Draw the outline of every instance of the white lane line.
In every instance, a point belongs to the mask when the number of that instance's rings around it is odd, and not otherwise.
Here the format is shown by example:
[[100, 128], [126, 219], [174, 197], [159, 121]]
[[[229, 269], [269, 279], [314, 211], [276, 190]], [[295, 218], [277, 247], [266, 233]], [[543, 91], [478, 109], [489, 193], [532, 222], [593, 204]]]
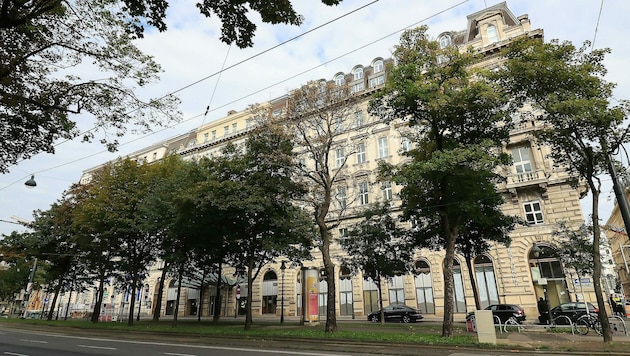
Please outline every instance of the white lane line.
[[41, 340], [23, 339], [20, 339], [20, 341], [35, 343], [46, 344], [49, 342]]
[[30, 356], [26, 354], [22, 354], [10, 352], [4, 352], [5, 355], [20, 356]]
[[86, 348], [96, 349], [113, 350], [117, 350], [117, 348], [113, 347], [103, 347], [99, 346], [83, 345], [80, 344], [76, 346]]
[[195, 354], [191, 354], [175, 353], [169, 353], [165, 352], [164, 354], [166, 355], [179, 356], [196, 356]]

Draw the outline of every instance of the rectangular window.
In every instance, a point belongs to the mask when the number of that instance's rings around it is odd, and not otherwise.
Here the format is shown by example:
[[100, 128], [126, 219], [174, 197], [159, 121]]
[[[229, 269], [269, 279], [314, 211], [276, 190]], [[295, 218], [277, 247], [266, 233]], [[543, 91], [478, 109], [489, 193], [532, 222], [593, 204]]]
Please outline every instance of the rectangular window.
[[275, 117], [279, 116], [282, 112], [282, 110], [281, 109], [277, 109], [272, 112], [273, 117]]
[[153, 161], [157, 160], [157, 154], [155, 151], [153, 154]]
[[356, 127], [360, 127], [364, 125], [364, 119], [363, 112], [361, 111], [356, 111], [354, 114], [354, 126]]
[[346, 228], [341, 228], [339, 229], [338, 230], [340, 239], [341, 238], [343, 238], [347, 236], [348, 234], [348, 229]]
[[237, 123], [233, 123], [232, 126], [232, 133], [236, 133], [237, 129]]
[[337, 188], [337, 192], [336, 196], [337, 204], [339, 209], [345, 209], [347, 205], [347, 201], [346, 188], [345, 186], [338, 186]]
[[252, 127], [253, 123], [253, 119], [247, 119], [246, 122], [246, 129], [250, 129]]
[[351, 93], [354, 93], [362, 91], [365, 89], [364, 84], [363, 82], [355, 84], [351, 88]]
[[537, 201], [533, 202], [528, 202], [524, 204], [525, 215], [527, 222], [532, 225], [536, 224], [540, 224], [544, 223], [543, 215], [541, 207], [540, 202]]
[[363, 182], [358, 184], [358, 197], [359, 205], [365, 205], [369, 204], [369, 187], [367, 182]]
[[204, 144], [206, 141], [207, 143], [209, 139], [209, 135], [208, 133], [204, 133]]
[[345, 155], [344, 150], [343, 148], [339, 148], [335, 150], [336, 158], [336, 168], [340, 168], [344, 165], [345, 161]]
[[379, 75], [381, 76], [375, 77], [370, 79], [370, 88], [371, 88], [384, 84], [384, 75]]
[[366, 162], [366, 158], [365, 143], [359, 143], [357, 146], [356, 159], [356, 163], [359, 164], [364, 163]]
[[224, 129], [224, 136], [227, 136], [229, 133], [229, 126], [225, 126]]
[[382, 191], [382, 196], [385, 201], [390, 201], [393, 199], [392, 186], [391, 182], [387, 181], [385, 182], [383, 182], [381, 187]]
[[216, 138], [216, 130], [214, 130], [211, 132], [212, 136], [212, 140], [215, 140]]
[[411, 150], [411, 141], [406, 137], [402, 137], [401, 140], [401, 151], [403, 152], [407, 152]]
[[514, 165], [515, 171], [517, 175], [517, 181], [522, 182], [529, 181], [535, 178], [534, 173], [532, 167], [530, 155], [530, 147], [520, 147], [512, 149], [512, 154]]
[[380, 137], [382, 138], [378, 138], [378, 150], [379, 158], [385, 158], [389, 156], [388, 145], [388, 141], [387, 137]]

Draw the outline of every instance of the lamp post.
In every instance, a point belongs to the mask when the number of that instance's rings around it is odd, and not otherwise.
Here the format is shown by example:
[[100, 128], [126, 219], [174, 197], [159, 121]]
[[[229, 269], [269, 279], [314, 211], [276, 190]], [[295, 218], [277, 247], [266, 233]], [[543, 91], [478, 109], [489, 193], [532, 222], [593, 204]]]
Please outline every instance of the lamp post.
[[36, 181], [34, 179], [34, 175], [31, 175], [31, 178], [29, 180], [25, 181], [24, 185], [28, 188], [31, 189], [36, 187], [37, 185]]
[[280, 269], [281, 269], [282, 275], [281, 297], [281, 313], [280, 322], [281, 324], [284, 323], [284, 276], [286, 267], [285, 262], [286, 261], [282, 261]]
[[533, 254], [536, 259], [536, 263], [539, 270], [539, 275], [538, 284], [542, 286], [545, 303], [548, 315], [547, 322], [548, 323], [550, 322], [549, 318], [551, 317], [550, 312], [550, 308], [548, 299], [547, 286], [546, 280], [543, 276], [541, 265], [539, 259], [542, 249], [538, 245], [534, 244], [532, 251]]

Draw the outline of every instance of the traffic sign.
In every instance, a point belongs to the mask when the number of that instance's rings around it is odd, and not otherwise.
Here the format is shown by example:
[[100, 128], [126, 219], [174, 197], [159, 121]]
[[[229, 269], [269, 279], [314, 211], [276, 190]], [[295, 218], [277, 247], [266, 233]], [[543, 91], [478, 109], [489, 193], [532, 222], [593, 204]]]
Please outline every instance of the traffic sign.
[[237, 285], [236, 290], [236, 299], [240, 299], [241, 295], [241, 289], [240, 285], [241, 284]]

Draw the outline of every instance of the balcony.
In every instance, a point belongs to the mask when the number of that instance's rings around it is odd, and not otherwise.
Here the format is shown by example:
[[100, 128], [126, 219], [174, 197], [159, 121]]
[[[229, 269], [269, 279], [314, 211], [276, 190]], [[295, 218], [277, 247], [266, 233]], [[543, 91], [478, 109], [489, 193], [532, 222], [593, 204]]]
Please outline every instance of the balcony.
[[548, 182], [549, 176], [544, 170], [537, 170], [533, 171], [513, 174], [507, 176], [506, 188], [509, 189], [544, 183]]

